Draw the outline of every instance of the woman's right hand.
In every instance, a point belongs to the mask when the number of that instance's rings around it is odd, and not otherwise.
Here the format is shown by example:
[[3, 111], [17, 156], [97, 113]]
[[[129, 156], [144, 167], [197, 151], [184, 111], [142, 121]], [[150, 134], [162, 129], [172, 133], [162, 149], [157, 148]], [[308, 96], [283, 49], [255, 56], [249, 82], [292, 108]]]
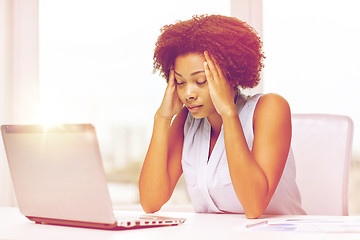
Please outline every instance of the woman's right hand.
[[169, 79], [168, 83], [162, 103], [156, 114], [157, 117], [159, 117], [170, 120], [177, 114], [182, 110], [183, 104], [179, 98], [177, 93], [175, 80], [174, 71], [175, 70], [170, 70]]
[[[168, 83], [161, 105], [154, 117], [154, 123], [152, 136], [139, 178], [139, 188], [140, 202], [144, 211], [148, 213], [152, 213], [160, 210], [163, 205], [169, 200], [178, 181], [182, 173], [181, 161], [182, 155], [182, 149], [184, 136], [183, 135], [184, 124], [187, 116], [187, 112], [178, 96], [176, 83], [173, 70], [170, 71]], [[172, 118], [177, 115], [173, 121]]]

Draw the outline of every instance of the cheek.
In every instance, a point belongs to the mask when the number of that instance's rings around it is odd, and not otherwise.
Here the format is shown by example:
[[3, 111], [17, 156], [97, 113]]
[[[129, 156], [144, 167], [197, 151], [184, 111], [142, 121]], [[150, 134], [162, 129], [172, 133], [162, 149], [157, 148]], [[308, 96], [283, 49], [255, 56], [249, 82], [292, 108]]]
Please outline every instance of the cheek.
[[203, 99], [212, 104], [212, 101], [209, 90], [208, 89], [204, 89], [202, 93]]
[[183, 90], [178, 88], [177, 88], [176, 92], [177, 90], [177, 94], [179, 98], [183, 103], [184, 101], [184, 97]]

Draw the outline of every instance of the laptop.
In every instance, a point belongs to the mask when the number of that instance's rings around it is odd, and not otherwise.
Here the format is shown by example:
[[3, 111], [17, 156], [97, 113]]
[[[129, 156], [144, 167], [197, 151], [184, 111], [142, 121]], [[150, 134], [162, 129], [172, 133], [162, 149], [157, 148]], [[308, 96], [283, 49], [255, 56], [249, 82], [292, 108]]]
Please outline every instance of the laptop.
[[107, 181], [102, 162], [97, 138], [94, 126], [90, 124], [64, 124], [55, 126], [32, 125], [2, 125], [1, 130], [7, 158], [14, 187], [16, 198], [20, 212], [30, 220], [40, 224], [49, 224], [119, 230], [134, 228], [178, 225], [184, 222], [185, 218], [177, 218], [163, 217], [156, 214], [129, 215], [125, 216], [115, 216], [108, 188]]

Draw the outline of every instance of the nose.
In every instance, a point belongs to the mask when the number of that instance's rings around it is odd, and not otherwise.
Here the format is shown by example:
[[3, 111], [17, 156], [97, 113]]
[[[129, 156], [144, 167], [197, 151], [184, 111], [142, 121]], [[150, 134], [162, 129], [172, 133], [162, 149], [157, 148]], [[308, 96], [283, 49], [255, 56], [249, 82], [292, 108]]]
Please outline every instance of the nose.
[[198, 96], [197, 92], [196, 87], [191, 84], [187, 84], [185, 91], [185, 97], [187, 101], [196, 100]]

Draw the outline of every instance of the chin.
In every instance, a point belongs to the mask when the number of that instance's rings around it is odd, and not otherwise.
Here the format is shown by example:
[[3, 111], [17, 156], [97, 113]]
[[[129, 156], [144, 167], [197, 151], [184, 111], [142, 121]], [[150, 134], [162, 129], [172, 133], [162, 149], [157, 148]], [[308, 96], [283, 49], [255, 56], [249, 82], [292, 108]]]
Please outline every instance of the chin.
[[207, 117], [205, 115], [197, 113], [191, 113], [192, 116], [196, 119], [201, 119]]

